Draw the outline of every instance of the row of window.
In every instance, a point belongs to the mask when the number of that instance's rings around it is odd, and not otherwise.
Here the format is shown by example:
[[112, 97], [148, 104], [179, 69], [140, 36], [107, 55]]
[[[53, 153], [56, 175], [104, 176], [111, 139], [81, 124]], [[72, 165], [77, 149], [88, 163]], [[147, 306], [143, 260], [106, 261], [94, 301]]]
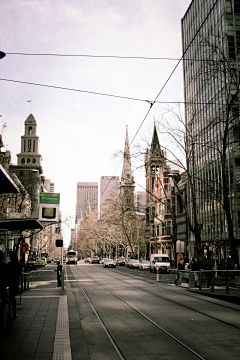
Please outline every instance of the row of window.
[[[31, 159], [29, 157], [26, 162], [25, 158], [22, 158], [21, 161], [22, 164], [28, 163], [29, 165], [31, 163]], [[32, 163], [36, 163], [36, 159], [34, 157], [32, 160]]]

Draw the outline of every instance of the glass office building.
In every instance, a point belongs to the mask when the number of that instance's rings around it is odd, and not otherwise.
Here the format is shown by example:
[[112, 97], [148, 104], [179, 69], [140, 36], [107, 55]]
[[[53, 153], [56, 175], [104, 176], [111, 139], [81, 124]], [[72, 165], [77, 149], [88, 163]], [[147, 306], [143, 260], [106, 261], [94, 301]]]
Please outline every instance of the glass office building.
[[[230, 0], [193, 0], [187, 10], [182, 20], [183, 71], [184, 76], [185, 112], [185, 121], [187, 133], [187, 158], [194, 177], [196, 193], [196, 202], [198, 221], [203, 226], [201, 236], [206, 248], [211, 250], [214, 240], [219, 235], [218, 248], [218, 259], [225, 259], [231, 254], [226, 212], [223, 208], [224, 196], [226, 192], [230, 207], [234, 236], [235, 240], [240, 238], [240, 161], [239, 138], [239, 95], [240, 39], [240, 1]], [[223, 183], [224, 173], [227, 180], [227, 191], [224, 192]], [[190, 234], [191, 239], [194, 235]]]

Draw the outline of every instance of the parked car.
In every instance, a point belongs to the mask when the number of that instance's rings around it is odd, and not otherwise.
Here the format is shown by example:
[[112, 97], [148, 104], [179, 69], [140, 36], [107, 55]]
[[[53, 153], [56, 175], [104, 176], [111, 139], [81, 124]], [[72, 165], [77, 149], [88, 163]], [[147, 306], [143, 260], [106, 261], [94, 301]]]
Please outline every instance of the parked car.
[[92, 258], [89, 257], [85, 258], [85, 263], [91, 263], [91, 259]]
[[45, 260], [39, 258], [39, 260], [38, 258], [35, 262], [35, 266], [38, 267], [45, 267], [46, 263], [45, 264]]
[[166, 273], [169, 268], [170, 270], [170, 260], [168, 255], [166, 254], [151, 254], [150, 259], [150, 272], [154, 271], [155, 273], [157, 267], [162, 271], [166, 271]]
[[116, 264], [119, 266], [125, 266], [125, 263], [126, 261], [124, 257], [120, 257], [119, 259], [118, 257]]
[[149, 270], [150, 268], [150, 261], [146, 260], [140, 260], [139, 265], [139, 269], [144, 270]]
[[93, 265], [95, 263], [99, 264], [100, 260], [98, 256], [93, 256], [91, 262]]
[[52, 258], [48, 257], [47, 259], [47, 263], [51, 263], [52, 262]]
[[134, 259], [129, 259], [125, 261], [125, 267], [128, 267], [129, 268], [132, 260]]
[[36, 265], [35, 260], [29, 260], [26, 265], [27, 269], [31, 270], [35, 270], [36, 269]]
[[115, 269], [116, 266], [113, 260], [114, 259], [107, 259], [107, 257], [104, 261], [103, 267], [104, 265], [105, 269], [107, 267], [114, 267]]
[[47, 265], [47, 259], [44, 257], [40, 258], [45, 262], [45, 265]]
[[103, 261], [107, 258], [102, 258], [99, 263], [102, 264], [105, 262]]
[[54, 259], [54, 263], [59, 263], [60, 262], [60, 258], [59, 257], [55, 257]]
[[139, 260], [136, 260], [132, 259], [129, 265], [130, 268], [139, 268]]

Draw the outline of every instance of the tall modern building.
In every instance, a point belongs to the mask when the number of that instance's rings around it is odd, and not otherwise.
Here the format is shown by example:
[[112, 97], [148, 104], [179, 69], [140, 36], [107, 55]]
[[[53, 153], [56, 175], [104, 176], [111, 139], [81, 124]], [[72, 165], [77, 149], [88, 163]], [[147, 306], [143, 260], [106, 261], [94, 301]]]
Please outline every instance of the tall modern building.
[[86, 205], [89, 201], [92, 212], [93, 211], [98, 210], [98, 183], [96, 182], [78, 182], [77, 185], [77, 195], [76, 216], [76, 222], [82, 217], [86, 207]]
[[102, 206], [107, 203], [107, 200], [116, 200], [119, 195], [119, 177], [117, 176], [101, 176], [100, 183], [100, 211], [102, 207]]
[[[239, 91], [240, 25], [240, 0], [193, 0], [182, 19], [182, 36], [185, 106], [185, 120], [187, 135], [187, 157], [193, 177], [188, 181], [194, 181], [196, 192], [196, 214], [199, 223], [202, 227], [201, 236], [208, 253], [217, 236], [218, 244], [217, 259], [226, 259], [230, 253], [229, 219], [232, 218], [233, 233], [236, 240], [240, 238], [240, 186], [239, 115], [239, 102], [240, 98]], [[223, 188], [225, 176], [226, 177], [227, 189]], [[230, 212], [227, 213], [227, 201], [230, 205]], [[189, 236], [194, 239], [192, 232]]]

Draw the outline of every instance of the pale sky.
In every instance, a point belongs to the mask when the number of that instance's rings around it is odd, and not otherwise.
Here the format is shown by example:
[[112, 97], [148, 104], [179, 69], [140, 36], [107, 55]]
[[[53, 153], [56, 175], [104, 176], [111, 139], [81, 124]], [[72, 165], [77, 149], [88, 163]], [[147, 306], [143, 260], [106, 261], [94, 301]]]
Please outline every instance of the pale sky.
[[[11, 80], [34, 83], [147, 100], [154, 100], [178, 61], [77, 57], [29, 56], [9, 54], [13, 53], [44, 54], [106, 55], [180, 58], [182, 53], [181, 40], [181, 19], [191, 1], [187, 0], [10, 0], [1, 2], [0, 11], [0, 49], [8, 55], [0, 61], [0, 78]], [[6, 125], [3, 139], [7, 149], [11, 151], [12, 163], [17, 163], [17, 155], [21, 150], [21, 137], [24, 133], [24, 122], [31, 112], [31, 108], [38, 125], [37, 134], [40, 139], [39, 152], [42, 156], [43, 175], [55, 183], [55, 191], [60, 193], [60, 206], [63, 216], [72, 216], [72, 227], [74, 227], [77, 182], [91, 181], [100, 183], [100, 177], [111, 175], [121, 176], [122, 164], [118, 167], [120, 160], [112, 158], [117, 151], [123, 151], [127, 124], [131, 143], [149, 108], [149, 103], [77, 92], [17, 83], [0, 80], [0, 131]], [[183, 81], [182, 66], [179, 66], [158, 99], [160, 101], [183, 101]], [[151, 141], [154, 117], [159, 116], [166, 105], [155, 104], [138, 133], [131, 147], [131, 152], [134, 152], [134, 145], [140, 143], [145, 136]], [[134, 171], [135, 182], [145, 186], [144, 170]], [[70, 229], [65, 228], [63, 236], [66, 244], [70, 242]]]

